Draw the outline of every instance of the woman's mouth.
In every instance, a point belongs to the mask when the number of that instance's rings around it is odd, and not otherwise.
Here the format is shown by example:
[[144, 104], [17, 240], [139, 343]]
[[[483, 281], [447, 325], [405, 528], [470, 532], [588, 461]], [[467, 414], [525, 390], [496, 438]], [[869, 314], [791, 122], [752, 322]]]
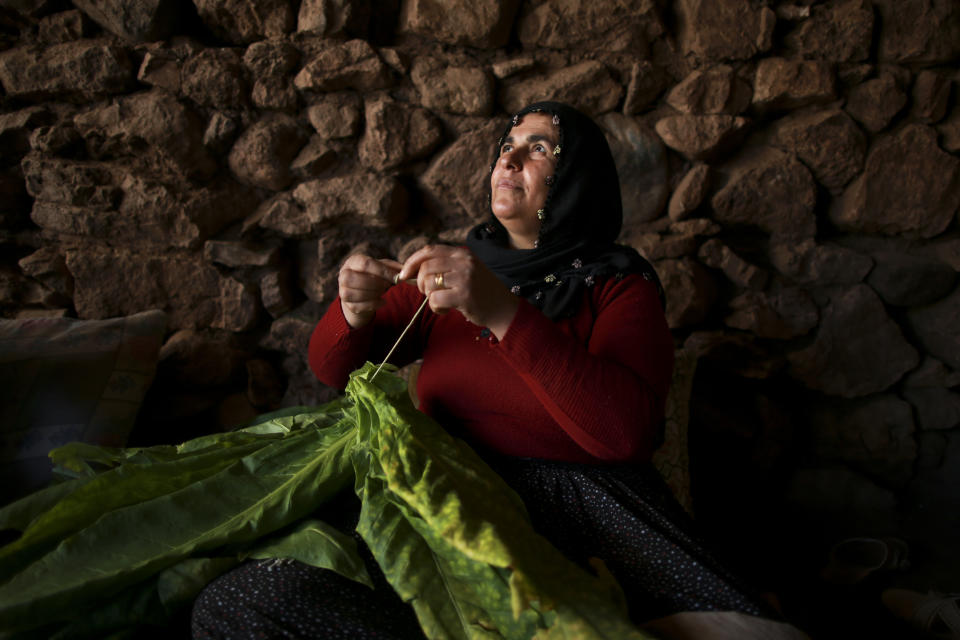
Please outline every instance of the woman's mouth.
[[497, 182], [497, 189], [521, 189], [520, 184], [508, 179], [502, 179]]

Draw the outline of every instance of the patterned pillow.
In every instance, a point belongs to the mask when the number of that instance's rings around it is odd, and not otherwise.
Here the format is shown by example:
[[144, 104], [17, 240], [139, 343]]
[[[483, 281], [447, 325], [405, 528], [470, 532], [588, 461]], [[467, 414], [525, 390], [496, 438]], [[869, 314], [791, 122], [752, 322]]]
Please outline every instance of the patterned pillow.
[[678, 349], [675, 353], [675, 359], [671, 385], [665, 409], [665, 428], [664, 441], [654, 453], [652, 462], [661, 474], [676, 498], [689, 513], [693, 516], [693, 506], [690, 487], [688, 437], [689, 405], [698, 354], [691, 349]]
[[124, 446], [132, 428], [145, 393], [152, 382], [167, 321], [165, 312], [154, 310], [125, 317], [103, 320], [79, 320], [67, 318], [36, 318], [16, 320], [0, 320], [0, 505], [45, 486], [51, 478], [51, 465], [46, 453], [73, 440], [111, 446]]

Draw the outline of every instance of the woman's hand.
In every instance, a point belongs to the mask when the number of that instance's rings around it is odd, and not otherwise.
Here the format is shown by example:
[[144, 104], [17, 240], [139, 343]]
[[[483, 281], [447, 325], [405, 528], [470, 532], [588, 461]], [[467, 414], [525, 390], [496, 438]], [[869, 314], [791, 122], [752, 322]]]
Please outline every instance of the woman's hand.
[[351, 327], [356, 329], [366, 325], [372, 320], [377, 309], [383, 305], [382, 295], [394, 284], [394, 278], [403, 265], [393, 260], [378, 260], [362, 254], [355, 254], [347, 258], [340, 269], [338, 277], [339, 294], [343, 313], [346, 320]]
[[457, 309], [471, 322], [479, 326], [486, 327], [499, 339], [504, 336], [519, 306], [520, 300], [508, 290], [490, 270], [469, 249], [442, 245], [429, 245], [412, 254], [402, 266], [399, 275], [400, 280], [416, 277], [419, 290], [429, 297], [429, 305], [434, 312], [442, 314], [451, 309]]

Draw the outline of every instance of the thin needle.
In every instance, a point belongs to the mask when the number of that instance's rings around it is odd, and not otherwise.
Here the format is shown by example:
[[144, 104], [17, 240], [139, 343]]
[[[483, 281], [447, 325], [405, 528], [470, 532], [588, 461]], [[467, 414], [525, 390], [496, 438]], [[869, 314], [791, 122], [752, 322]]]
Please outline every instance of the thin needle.
[[424, 300], [398, 338], [384, 359], [369, 380], [372, 382], [386, 363], [414, 322], [427, 304], [429, 298], [427, 295]]

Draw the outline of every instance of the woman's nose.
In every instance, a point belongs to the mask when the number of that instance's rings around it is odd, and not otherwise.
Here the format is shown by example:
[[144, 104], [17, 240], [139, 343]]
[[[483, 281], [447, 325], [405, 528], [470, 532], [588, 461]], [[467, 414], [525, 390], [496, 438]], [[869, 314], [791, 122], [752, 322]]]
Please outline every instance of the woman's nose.
[[522, 169], [522, 164], [518, 150], [510, 150], [502, 153], [500, 160], [502, 165], [506, 168], [517, 170]]

